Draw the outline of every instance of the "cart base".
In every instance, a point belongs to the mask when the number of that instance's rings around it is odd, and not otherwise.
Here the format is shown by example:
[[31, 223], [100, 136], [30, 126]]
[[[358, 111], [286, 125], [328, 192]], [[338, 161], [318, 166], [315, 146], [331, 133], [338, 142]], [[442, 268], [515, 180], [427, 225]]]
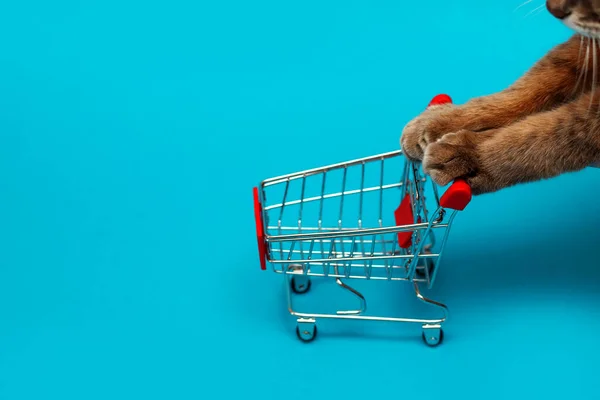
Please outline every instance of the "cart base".
[[[361, 304], [359, 309], [351, 311], [339, 311], [335, 314], [322, 314], [304, 313], [296, 311], [293, 306], [293, 295], [302, 295], [308, 292], [311, 287], [310, 277], [303, 274], [301, 270], [291, 267], [291, 273], [285, 275], [287, 279], [288, 309], [291, 315], [297, 317], [296, 334], [299, 340], [306, 343], [314, 341], [317, 335], [317, 319], [338, 319], [420, 324], [422, 328], [422, 338], [425, 344], [430, 347], [435, 347], [443, 343], [444, 335], [442, 325], [447, 317], [447, 307], [443, 304], [422, 296], [419, 286], [419, 282], [414, 281], [413, 285], [416, 297], [421, 301], [441, 311], [442, 317], [435, 319], [422, 319], [363, 315], [366, 309], [366, 301], [362, 294], [337, 278], [336, 283], [343, 289], [348, 291], [357, 297]], [[428, 263], [425, 263], [424, 269], [429, 267]], [[424, 271], [426, 275], [430, 271]]]

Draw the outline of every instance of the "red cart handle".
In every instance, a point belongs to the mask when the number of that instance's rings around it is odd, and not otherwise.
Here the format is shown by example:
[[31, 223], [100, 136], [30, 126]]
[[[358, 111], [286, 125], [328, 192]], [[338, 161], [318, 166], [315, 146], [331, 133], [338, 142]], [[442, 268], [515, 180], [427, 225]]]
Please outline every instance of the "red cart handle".
[[[467, 182], [457, 178], [440, 199], [440, 205], [445, 208], [461, 211], [465, 209], [472, 199], [472, 193], [471, 188]], [[452, 103], [451, 97], [445, 94], [439, 94], [432, 99], [428, 106], [428, 107]]]
[[[472, 197], [472, 192], [470, 187], [466, 181], [458, 179], [454, 182], [440, 198], [440, 206], [447, 209], [451, 209], [461, 211], [468, 205]], [[410, 194], [406, 194], [400, 205], [395, 211], [395, 218], [397, 226], [409, 225], [415, 223], [411, 202], [411, 198]], [[411, 248], [413, 231], [398, 232], [398, 242], [400, 247], [406, 249]], [[434, 106], [452, 103], [451, 97], [445, 94], [441, 94], [434, 97], [429, 104], [427, 108]], [[420, 218], [415, 222], [420, 223]]]

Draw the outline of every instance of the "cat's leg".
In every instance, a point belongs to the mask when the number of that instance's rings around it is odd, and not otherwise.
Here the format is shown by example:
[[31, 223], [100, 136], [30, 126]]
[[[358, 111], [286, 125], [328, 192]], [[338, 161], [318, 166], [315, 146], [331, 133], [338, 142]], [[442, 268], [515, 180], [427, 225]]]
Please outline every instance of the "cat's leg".
[[530, 116], [511, 125], [490, 131], [481, 132], [461, 131], [444, 135], [441, 139], [427, 147], [423, 162], [423, 169], [438, 184], [445, 185], [457, 178], [465, 178], [472, 187], [474, 194], [493, 192], [513, 185], [555, 177], [561, 174], [581, 170], [600, 160], [600, 90], [596, 90], [592, 99], [591, 94], [583, 95], [578, 99], [555, 109]]
[[591, 82], [591, 61], [588, 38], [584, 40], [576, 34], [566, 42], [556, 47], [534, 65], [531, 69], [512, 85], [503, 91], [474, 99], [460, 106], [446, 106], [429, 109], [407, 124], [402, 133], [400, 142], [404, 153], [413, 160], [421, 160], [427, 145], [437, 140], [445, 134], [463, 129], [474, 131], [480, 131], [497, 128], [511, 124], [529, 115], [549, 109], [563, 102], [571, 100], [584, 91], [583, 83], [578, 81], [583, 74], [583, 60], [587, 58], [590, 69], [587, 82]]

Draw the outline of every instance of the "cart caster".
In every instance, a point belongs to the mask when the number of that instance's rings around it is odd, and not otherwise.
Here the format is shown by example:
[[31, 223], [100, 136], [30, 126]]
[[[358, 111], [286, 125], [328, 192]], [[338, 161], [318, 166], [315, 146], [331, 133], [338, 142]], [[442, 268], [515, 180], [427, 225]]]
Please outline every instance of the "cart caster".
[[443, 342], [444, 336], [443, 329], [439, 326], [429, 326], [431, 327], [423, 326], [422, 338], [426, 345], [431, 347], [435, 347], [439, 345]]
[[314, 320], [299, 320], [296, 329], [296, 334], [300, 340], [307, 343], [312, 341], [316, 338], [317, 334], [317, 328], [316, 324]]
[[428, 276], [431, 277], [433, 272], [434, 267], [434, 263], [430, 260], [426, 258], [424, 268], [418, 269], [415, 270], [416, 274], [418, 277], [423, 279], [427, 277], [425, 270], [426, 267], [428, 271]]
[[293, 292], [297, 294], [304, 294], [308, 292], [310, 290], [311, 286], [311, 282], [309, 278], [305, 276], [295, 276], [291, 278], [291, 287]]

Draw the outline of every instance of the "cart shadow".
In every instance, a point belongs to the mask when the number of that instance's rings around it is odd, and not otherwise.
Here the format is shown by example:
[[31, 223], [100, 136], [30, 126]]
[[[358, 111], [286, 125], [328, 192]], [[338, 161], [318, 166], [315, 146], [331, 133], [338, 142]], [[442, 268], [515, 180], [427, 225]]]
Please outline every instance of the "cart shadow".
[[[583, 227], [571, 226], [564, 230], [560, 236], [551, 236], [547, 233], [532, 237], [527, 241], [513, 242], [504, 246], [498, 245], [466, 251], [447, 250], [434, 290], [435, 294], [451, 301], [477, 302], [481, 298], [491, 299], [514, 295], [539, 295], [548, 296], [564, 294], [590, 296], [600, 302], [600, 257], [596, 252], [600, 239], [591, 228], [592, 223]], [[571, 235], [564, 235], [564, 231], [574, 233]]]

